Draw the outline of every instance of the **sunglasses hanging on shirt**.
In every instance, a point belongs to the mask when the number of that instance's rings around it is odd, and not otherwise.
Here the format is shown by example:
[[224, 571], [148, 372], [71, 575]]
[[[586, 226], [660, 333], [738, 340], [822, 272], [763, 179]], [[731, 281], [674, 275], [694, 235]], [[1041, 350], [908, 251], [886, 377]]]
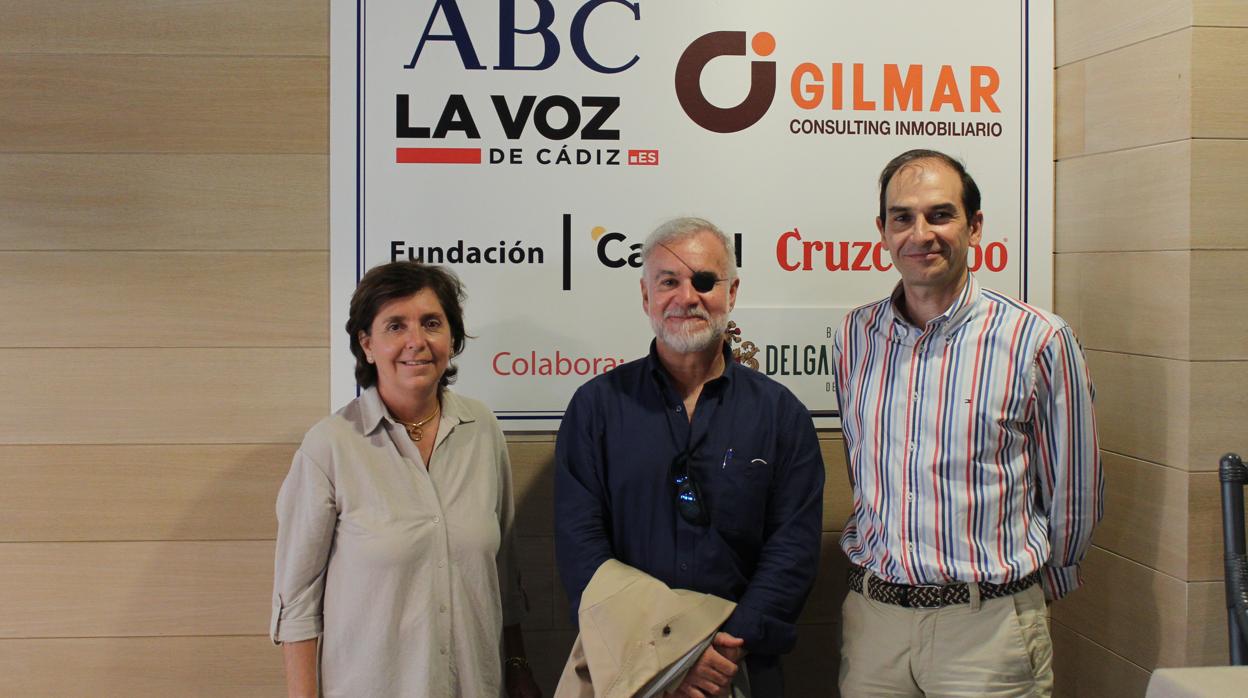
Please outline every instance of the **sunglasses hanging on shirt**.
[[684, 520], [692, 525], [703, 526], [709, 524], [709, 518], [697, 483], [689, 469], [689, 452], [681, 452], [673, 461], [670, 468], [670, 481], [673, 487], [677, 511]]

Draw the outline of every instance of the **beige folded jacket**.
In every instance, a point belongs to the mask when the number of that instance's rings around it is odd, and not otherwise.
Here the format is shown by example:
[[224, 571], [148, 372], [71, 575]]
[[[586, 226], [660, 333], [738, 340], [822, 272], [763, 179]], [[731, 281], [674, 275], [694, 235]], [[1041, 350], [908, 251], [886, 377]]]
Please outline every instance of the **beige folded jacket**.
[[[578, 615], [580, 630], [553, 698], [623, 698], [633, 696], [644, 689], [652, 689], [651, 683], [711, 637], [734, 610], [736, 603], [707, 594], [670, 588], [647, 574], [614, 560], [608, 560], [598, 568], [582, 595]], [[673, 690], [684, 677], [687, 668], [663, 683], [662, 690]]]

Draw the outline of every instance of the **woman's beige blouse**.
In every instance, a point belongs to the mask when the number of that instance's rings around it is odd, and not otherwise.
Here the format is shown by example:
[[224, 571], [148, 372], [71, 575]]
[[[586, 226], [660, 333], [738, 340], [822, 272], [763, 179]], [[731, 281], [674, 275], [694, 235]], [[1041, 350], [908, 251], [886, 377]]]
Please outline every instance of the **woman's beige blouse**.
[[375, 389], [369, 389], [346, 407], [315, 425], [305, 437], [279, 494], [275, 578], [270, 634], [273, 642], [292, 642], [322, 636], [321, 683], [324, 696], [366, 696], [495, 697], [502, 694], [501, 627], [520, 622], [525, 602], [513, 556], [513, 506], [511, 472], [504, 439], [493, 414], [479, 402], [446, 391], [431, 467], [427, 469], [403, 427], [392, 420]]

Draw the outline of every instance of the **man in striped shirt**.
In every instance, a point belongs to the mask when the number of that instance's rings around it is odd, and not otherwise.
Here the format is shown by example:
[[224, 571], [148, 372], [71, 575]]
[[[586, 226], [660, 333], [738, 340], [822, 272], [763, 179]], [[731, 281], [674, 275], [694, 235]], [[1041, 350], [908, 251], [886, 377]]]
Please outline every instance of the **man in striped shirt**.
[[878, 230], [902, 279], [889, 298], [850, 311], [834, 337], [833, 358], [854, 507], [840, 542], [851, 564], [850, 593], [845, 601], [840, 685], [843, 696], [1032, 696], [1052, 693], [1052, 675], [1046, 604], [1079, 586], [1078, 568], [1102, 510], [1102, 477], [1092, 404], [1093, 390], [1083, 355], [1070, 327], [1061, 318], [980, 286], [968, 270], [967, 252], [981, 240], [984, 219], [977, 185], [957, 160], [936, 151], [914, 150], [894, 158], [881, 173]]

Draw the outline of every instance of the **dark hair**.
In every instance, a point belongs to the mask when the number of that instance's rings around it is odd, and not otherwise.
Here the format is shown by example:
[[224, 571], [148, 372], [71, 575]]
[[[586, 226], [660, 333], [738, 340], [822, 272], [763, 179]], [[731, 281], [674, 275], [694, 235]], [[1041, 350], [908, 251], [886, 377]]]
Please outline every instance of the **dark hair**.
[[965, 216], [968, 220], [980, 210], [981, 198], [978, 186], [960, 161], [942, 152], [924, 149], [915, 149], [904, 152], [892, 159], [883, 169], [879, 178], [879, 216], [881, 220], [885, 219], [886, 209], [886, 190], [893, 176], [903, 167], [915, 161], [928, 159], [940, 161], [948, 166], [958, 174], [962, 185], [962, 204]]
[[[446, 268], [413, 262], [393, 262], [373, 267], [360, 280], [351, 298], [348, 319], [345, 328], [350, 338], [350, 349], [356, 360], [355, 377], [360, 388], [368, 388], [377, 384], [377, 368], [369, 362], [359, 340], [360, 332], [370, 336], [373, 321], [382, 307], [392, 301], [407, 298], [427, 288], [435, 293], [446, 316], [452, 334], [452, 357], [457, 356], [463, 351], [467, 337], [464, 327], [462, 305], [466, 298], [464, 287], [456, 275]], [[449, 365], [440, 380], [440, 387], [444, 388], [454, 381], [458, 369], [453, 365]]]

